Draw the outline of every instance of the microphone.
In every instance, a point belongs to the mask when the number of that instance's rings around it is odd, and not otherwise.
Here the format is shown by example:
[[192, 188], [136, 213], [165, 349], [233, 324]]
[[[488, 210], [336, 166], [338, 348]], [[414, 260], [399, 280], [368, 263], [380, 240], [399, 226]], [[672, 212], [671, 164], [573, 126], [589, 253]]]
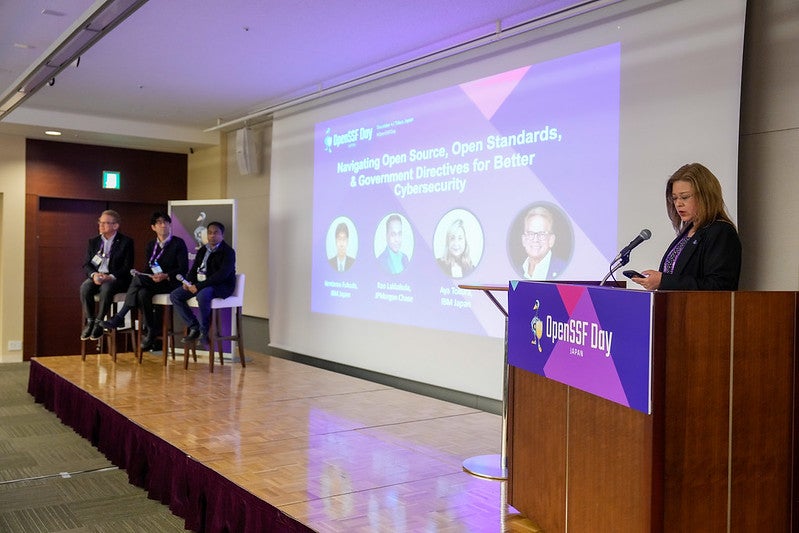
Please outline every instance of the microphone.
[[182, 284], [191, 286], [193, 284], [187, 280], [180, 274], [178, 274], [177, 276], [176, 274], [176, 279], [182, 283]]
[[146, 276], [152, 278], [152, 274], [144, 273], [139, 271], [135, 269], [131, 269], [129, 273], [133, 276]]
[[643, 229], [628, 245], [623, 248], [610, 264], [610, 268], [608, 273], [600, 283], [600, 286], [604, 286], [605, 282], [612, 276], [614, 272], [629, 262], [629, 255], [632, 250], [643, 242], [651, 237], [651, 231], [648, 229]]
[[619, 252], [618, 257], [623, 257], [629, 254], [632, 250], [643, 242], [651, 237], [651, 231], [648, 229], [643, 229], [632, 241]]

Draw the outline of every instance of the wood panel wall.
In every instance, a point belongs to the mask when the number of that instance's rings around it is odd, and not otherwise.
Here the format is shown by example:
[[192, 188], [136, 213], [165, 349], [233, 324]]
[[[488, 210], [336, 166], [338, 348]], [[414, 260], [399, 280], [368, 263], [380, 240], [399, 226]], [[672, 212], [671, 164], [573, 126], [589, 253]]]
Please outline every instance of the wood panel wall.
[[[81, 313], [78, 291], [84, 276], [81, 268], [88, 239], [97, 233], [97, 218], [103, 209], [115, 209], [122, 217], [120, 230], [135, 240], [135, 267], [142, 268], [144, 260], [144, 245], [154, 237], [148, 221], [153, 210], [166, 210], [168, 201], [186, 199], [187, 181], [187, 155], [28, 139], [26, 143], [25, 288], [30, 297], [25, 298], [23, 360], [36, 356], [72, 354], [80, 352], [79, 336], [81, 324]], [[121, 172], [121, 188], [117, 190], [102, 190], [102, 170], [112, 170]]]

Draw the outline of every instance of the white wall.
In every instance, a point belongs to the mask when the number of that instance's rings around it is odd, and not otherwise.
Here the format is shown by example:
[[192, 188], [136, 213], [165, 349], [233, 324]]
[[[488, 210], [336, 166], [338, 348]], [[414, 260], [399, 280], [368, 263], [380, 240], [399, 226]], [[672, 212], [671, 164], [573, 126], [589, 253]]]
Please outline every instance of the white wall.
[[742, 94], [739, 182], [739, 226], [743, 247], [743, 268], [740, 288], [746, 290], [799, 290], [799, 232], [797, 228], [796, 215], [799, 202], [799, 81], [799, 3], [795, 0], [750, 0], [748, 4]]
[[24, 273], [24, 256], [26, 232], [25, 221], [25, 138], [13, 136], [0, 135], [0, 318], [0, 362], [13, 362], [22, 360], [22, 351], [9, 351], [9, 341], [22, 341], [23, 337]]
[[263, 318], [269, 318], [269, 312], [267, 287], [269, 258], [268, 252], [269, 192], [270, 150], [271, 124], [253, 126], [253, 134], [258, 147], [259, 173], [244, 175], [240, 174], [236, 154], [235, 132], [228, 133], [225, 145], [227, 179], [226, 198], [236, 198], [237, 212], [237, 271], [246, 275], [245, 303], [243, 311], [245, 315]]

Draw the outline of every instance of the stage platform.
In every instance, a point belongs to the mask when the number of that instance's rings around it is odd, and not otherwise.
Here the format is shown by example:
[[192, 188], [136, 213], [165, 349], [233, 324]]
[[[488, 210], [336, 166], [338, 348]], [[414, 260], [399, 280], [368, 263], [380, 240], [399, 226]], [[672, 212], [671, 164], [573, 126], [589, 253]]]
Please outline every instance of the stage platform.
[[500, 452], [501, 420], [499, 416], [271, 356], [248, 352], [247, 368], [229, 362], [209, 374], [206, 362], [191, 362], [185, 371], [181, 357], [164, 367], [162, 358], [147, 354], [140, 366], [132, 353], [120, 353], [115, 364], [108, 355], [64, 356], [35, 358], [31, 362], [29, 393], [128, 473], [129, 479], [186, 521], [186, 527], [195, 531], [440, 532], [532, 532], [540, 530], [505, 504], [506, 483], [472, 476], [461, 469], [464, 458]]

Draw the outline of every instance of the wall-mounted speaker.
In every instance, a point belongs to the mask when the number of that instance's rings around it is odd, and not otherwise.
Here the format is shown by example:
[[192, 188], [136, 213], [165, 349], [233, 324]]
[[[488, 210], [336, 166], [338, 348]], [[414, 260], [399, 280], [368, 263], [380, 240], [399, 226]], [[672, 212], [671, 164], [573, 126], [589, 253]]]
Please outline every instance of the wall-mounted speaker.
[[243, 175], [259, 174], [259, 165], [258, 134], [249, 128], [245, 127], [236, 131], [236, 154], [238, 165], [239, 173]]

